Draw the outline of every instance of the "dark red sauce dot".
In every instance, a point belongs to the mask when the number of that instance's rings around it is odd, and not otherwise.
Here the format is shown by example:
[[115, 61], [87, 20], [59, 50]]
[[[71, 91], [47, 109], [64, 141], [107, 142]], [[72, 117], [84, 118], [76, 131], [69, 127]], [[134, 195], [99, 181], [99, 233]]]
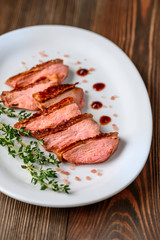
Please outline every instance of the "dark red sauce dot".
[[105, 88], [105, 84], [103, 83], [97, 83], [93, 85], [93, 89], [97, 90], [95, 91], [100, 91], [104, 89]]
[[102, 125], [105, 125], [109, 123], [110, 121], [111, 123], [111, 118], [108, 116], [101, 116], [99, 121], [100, 121], [101, 126]]
[[95, 102], [92, 102], [91, 106], [93, 109], [97, 109], [97, 110], [101, 108], [103, 105], [102, 103], [98, 101], [93, 101]]
[[80, 69], [77, 71], [77, 74], [80, 76], [85, 76], [90, 72], [86, 69], [82, 69], [84, 68]]

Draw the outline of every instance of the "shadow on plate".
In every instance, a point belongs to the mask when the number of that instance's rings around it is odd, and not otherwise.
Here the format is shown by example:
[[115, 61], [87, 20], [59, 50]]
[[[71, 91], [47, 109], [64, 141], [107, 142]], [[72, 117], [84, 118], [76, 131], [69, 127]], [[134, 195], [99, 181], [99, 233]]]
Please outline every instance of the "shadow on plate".
[[75, 75], [74, 77], [75, 74], [74, 71], [73, 71], [69, 69], [68, 76], [64, 81], [63, 84], [73, 84], [74, 82]]
[[125, 146], [126, 148], [127, 143], [124, 139], [120, 138], [120, 142], [118, 148], [114, 154], [105, 162], [108, 163], [112, 161], [113, 163], [113, 161], [118, 159], [121, 154], [124, 150]]

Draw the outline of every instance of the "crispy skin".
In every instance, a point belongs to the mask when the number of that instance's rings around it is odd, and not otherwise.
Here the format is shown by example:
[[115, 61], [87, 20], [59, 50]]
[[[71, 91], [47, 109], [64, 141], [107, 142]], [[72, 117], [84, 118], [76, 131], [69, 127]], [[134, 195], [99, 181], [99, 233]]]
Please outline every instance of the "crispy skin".
[[63, 122], [55, 127], [56, 128], [49, 128], [41, 130], [36, 131], [33, 135], [38, 139], [38, 140], [43, 138], [48, 135], [50, 135], [56, 133], [60, 131], [63, 131], [70, 127], [70, 126], [75, 124], [87, 118], [93, 118], [93, 115], [91, 114], [84, 113], [86, 114], [82, 114], [72, 118], [65, 122]]
[[85, 99], [83, 90], [80, 88], [74, 87], [76, 88], [70, 89], [60, 94], [53, 98], [48, 99], [48, 100], [43, 103], [36, 102], [37, 105], [39, 109], [43, 110], [43, 109], [47, 108], [52, 105], [60, 101], [65, 98], [70, 97], [72, 97], [73, 98], [75, 103], [77, 104], [80, 109], [82, 109], [85, 103]]
[[110, 133], [101, 133], [98, 135], [92, 138], [90, 138], [83, 140], [78, 141], [73, 143], [68, 146], [64, 147], [64, 148], [59, 150], [58, 152], [57, 150], [57, 156], [60, 161], [63, 161], [63, 154], [68, 151], [82, 144], [86, 144], [87, 142], [91, 140], [95, 140], [95, 141], [99, 139], [106, 138], [110, 138], [117, 139], [118, 133], [119, 132], [112, 132]]
[[3, 91], [1, 95], [1, 98], [3, 102], [7, 107], [11, 107], [22, 108], [30, 110], [38, 110], [38, 108], [35, 103], [32, 97], [32, 94], [36, 92], [40, 89], [42, 89], [41, 90], [53, 85], [57, 84], [57, 78], [56, 78], [53, 80], [51, 80], [45, 77], [42, 77], [35, 82], [31, 84], [24, 87], [20, 87], [16, 89], [9, 91]]
[[74, 102], [73, 98], [66, 98], [61, 101], [53, 105], [48, 108], [44, 109], [43, 111], [39, 111], [34, 114], [30, 117], [26, 119], [16, 123], [14, 126], [14, 127], [18, 129], [22, 127], [27, 127], [27, 125], [35, 121], [38, 117], [42, 116], [42, 115], [47, 117], [49, 114], [66, 106], [70, 104], [74, 103]]
[[49, 99], [52, 98], [54, 98], [60, 94], [70, 89], [76, 88], [75, 87], [75, 85], [79, 84], [77, 83], [73, 84], [63, 84], [52, 87], [50, 87], [47, 89], [46, 89], [43, 91], [33, 94], [33, 97], [35, 101], [39, 103], [43, 103]]
[[[20, 87], [24, 87], [28, 85], [29, 84], [34, 83], [38, 79], [45, 76], [52, 79], [53, 75], [57, 75], [60, 81], [59, 84], [63, 81], [66, 76], [67, 78], [68, 72], [68, 66], [64, 65], [63, 64], [63, 60], [59, 59], [54, 59], [56, 60], [51, 60], [47, 62], [40, 64], [34, 67], [29, 70], [22, 73], [16, 75], [10, 78], [6, 81], [6, 84], [14, 88]], [[60, 67], [63, 66], [63, 72], [60, 71]], [[48, 71], [47, 73], [47, 69], [50, 69]], [[57, 70], [54, 69], [58, 68], [57, 69]], [[46, 68], [46, 73], [45, 71]], [[51, 69], [52, 68], [52, 71]]]
[[49, 107], [51, 105], [56, 103], [60, 101], [64, 98], [69, 97], [73, 97], [74, 99], [74, 100], [81, 110], [83, 107], [85, 103], [85, 99], [83, 90], [80, 88], [75, 87], [77, 83], [75, 84], [67, 84], [50, 87], [49, 88], [37, 93], [33, 95], [34, 100], [38, 107], [39, 108], [42, 110]]

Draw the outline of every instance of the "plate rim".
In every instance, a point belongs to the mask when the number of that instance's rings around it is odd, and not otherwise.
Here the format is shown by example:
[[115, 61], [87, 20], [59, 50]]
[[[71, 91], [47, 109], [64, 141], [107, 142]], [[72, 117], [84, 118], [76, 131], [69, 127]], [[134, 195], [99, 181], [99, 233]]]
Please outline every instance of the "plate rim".
[[153, 125], [153, 120], [151, 104], [147, 89], [143, 80], [138, 70], [135, 65], [124, 51], [117, 45], [113, 42], [107, 38], [97, 33], [78, 27], [65, 25], [47, 24], [37, 25], [29, 26], [13, 30], [10, 31], [1, 35], [0, 36], [0, 40], [4, 37], [15, 32], [19, 32], [25, 30], [25, 29], [44, 28], [49, 28], [47, 27], [56, 28], [64, 28], [73, 29], [81, 31], [87, 32], [94, 35], [107, 41], [115, 48], [124, 56], [126, 57], [129, 62], [132, 66], [139, 76], [139, 80], [140, 80], [143, 86], [143, 89], [148, 100], [148, 109], [150, 113], [150, 124], [151, 122], [150, 131], [150, 139], [148, 139], [149, 145], [147, 146], [149, 146], [146, 152], [146, 157], [141, 166], [141, 167], [135, 176], [125, 185], [120, 188], [109, 195], [102, 197], [96, 198], [95, 200], [87, 202], [79, 203], [61, 205], [63, 204], [48, 204], [40, 202], [36, 202], [33, 200], [25, 200], [22, 195], [20, 196], [12, 193], [3, 188], [4, 187], [0, 185], [0, 191], [6, 195], [15, 199], [22, 202], [27, 203], [38, 206], [48, 207], [61, 208], [75, 207], [84, 206], [96, 203], [102, 201], [111, 197], [115, 195], [120, 192], [127, 187], [135, 180], [142, 170], [143, 169], [146, 162], [147, 161], [151, 146], [152, 141]]

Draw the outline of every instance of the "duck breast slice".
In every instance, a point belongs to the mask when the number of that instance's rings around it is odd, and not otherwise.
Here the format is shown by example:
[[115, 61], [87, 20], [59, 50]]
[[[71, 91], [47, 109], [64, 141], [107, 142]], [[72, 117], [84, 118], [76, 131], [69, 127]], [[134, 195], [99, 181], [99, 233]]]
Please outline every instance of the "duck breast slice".
[[65, 148], [60, 150], [57, 154], [57, 157], [61, 160], [65, 160], [71, 163], [78, 164], [90, 164], [103, 162], [107, 160], [116, 150], [119, 144], [120, 139], [116, 136], [119, 134], [115, 132], [113, 133], [102, 133], [98, 136], [74, 143], [69, 146]]
[[38, 108], [32, 96], [35, 93], [43, 90], [56, 84], [57, 84], [57, 78], [56, 78], [53, 80], [49, 80], [49, 79], [44, 77], [38, 80], [34, 83], [26, 86], [26, 87], [17, 88], [13, 90], [9, 91], [3, 91], [1, 95], [1, 98], [5, 106], [9, 107], [20, 108], [31, 110], [38, 110]]
[[74, 86], [78, 83], [74, 84], [66, 84], [54, 86], [44, 90], [44, 91], [39, 92], [34, 94], [33, 97], [37, 105], [40, 109], [43, 109], [48, 107], [51, 105], [56, 103], [60, 101], [64, 98], [68, 97], [72, 97], [79, 107], [80, 109], [83, 108], [83, 107], [85, 103], [84, 93], [82, 89]]
[[54, 78], [55, 75], [57, 75], [59, 82], [58, 80], [58, 84], [61, 84], [64, 79], [68, 76], [69, 67], [63, 64], [63, 60], [59, 59], [54, 59], [56, 60], [51, 60], [47, 62], [40, 64], [34, 67], [29, 70], [22, 73], [16, 75], [10, 78], [6, 81], [6, 84], [14, 88], [20, 87], [24, 87], [37, 81], [37, 79], [41, 78], [42, 77], [47, 77], [50, 79]]
[[52, 127], [55, 127], [62, 122], [64, 123], [65, 122], [71, 118], [81, 114], [81, 112], [79, 108], [72, 98], [66, 98], [60, 101], [60, 102], [53, 105], [43, 111], [40, 111], [34, 114], [30, 117], [29, 118], [16, 123], [14, 126], [14, 127], [19, 129], [22, 127], [24, 127], [32, 133], [33, 133], [40, 130]]

